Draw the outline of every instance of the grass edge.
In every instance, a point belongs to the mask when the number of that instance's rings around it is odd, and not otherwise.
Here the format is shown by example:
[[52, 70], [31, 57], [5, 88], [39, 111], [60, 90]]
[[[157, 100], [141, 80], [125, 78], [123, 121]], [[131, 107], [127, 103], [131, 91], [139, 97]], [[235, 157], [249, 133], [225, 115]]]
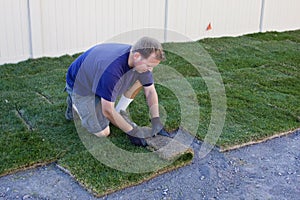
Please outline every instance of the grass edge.
[[267, 141], [277, 138], [278, 138], [289, 135], [298, 131], [300, 131], [300, 127], [295, 129], [294, 129], [284, 132], [277, 133], [271, 136], [261, 139], [252, 141], [237, 145], [235, 145], [228, 147], [220, 147], [220, 152], [222, 153], [234, 150], [248, 146], [249, 146], [266, 142]]

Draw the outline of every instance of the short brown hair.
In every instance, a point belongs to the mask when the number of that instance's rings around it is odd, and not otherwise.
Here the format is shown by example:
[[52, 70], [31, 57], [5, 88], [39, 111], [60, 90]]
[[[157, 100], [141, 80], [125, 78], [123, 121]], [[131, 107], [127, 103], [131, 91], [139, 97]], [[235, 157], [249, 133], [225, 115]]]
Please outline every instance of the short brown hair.
[[160, 61], [161, 61], [165, 60], [165, 56], [161, 43], [157, 40], [153, 38], [147, 37], [141, 37], [132, 47], [132, 51], [133, 53], [137, 52], [139, 53], [146, 59], [153, 53], [155, 53], [156, 59]]

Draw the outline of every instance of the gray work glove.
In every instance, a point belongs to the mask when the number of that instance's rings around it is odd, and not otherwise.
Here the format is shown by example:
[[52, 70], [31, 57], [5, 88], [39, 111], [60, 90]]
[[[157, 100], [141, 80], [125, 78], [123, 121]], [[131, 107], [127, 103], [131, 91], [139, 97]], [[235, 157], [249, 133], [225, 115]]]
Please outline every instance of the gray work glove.
[[158, 134], [163, 128], [163, 126], [160, 120], [160, 117], [156, 117], [151, 119], [152, 129], [152, 135], [154, 136]]
[[126, 133], [128, 137], [132, 144], [137, 145], [135, 146], [140, 146], [144, 147], [147, 146], [147, 143], [145, 139], [146, 137], [146, 135], [143, 130], [139, 127], [134, 127], [132, 130]]
[[153, 136], [160, 135], [167, 137], [174, 138], [176, 134], [167, 132], [164, 128], [160, 120], [160, 117], [156, 117], [151, 119], [152, 129], [152, 134]]

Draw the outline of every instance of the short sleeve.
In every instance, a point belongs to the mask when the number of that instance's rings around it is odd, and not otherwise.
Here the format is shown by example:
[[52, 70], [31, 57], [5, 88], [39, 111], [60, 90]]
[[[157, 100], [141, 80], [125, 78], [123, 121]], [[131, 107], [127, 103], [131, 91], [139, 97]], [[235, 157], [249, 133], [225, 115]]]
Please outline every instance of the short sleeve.
[[115, 87], [117, 84], [119, 80], [118, 77], [114, 76], [114, 75], [109, 73], [105, 73], [100, 79], [97, 87], [96, 94], [98, 96], [105, 99], [106, 100], [111, 102], [115, 102], [117, 97], [117, 94], [115, 94], [116, 89]]
[[154, 82], [153, 76], [152, 72], [149, 71], [139, 74], [138, 80], [140, 81], [143, 86], [149, 86], [153, 84]]

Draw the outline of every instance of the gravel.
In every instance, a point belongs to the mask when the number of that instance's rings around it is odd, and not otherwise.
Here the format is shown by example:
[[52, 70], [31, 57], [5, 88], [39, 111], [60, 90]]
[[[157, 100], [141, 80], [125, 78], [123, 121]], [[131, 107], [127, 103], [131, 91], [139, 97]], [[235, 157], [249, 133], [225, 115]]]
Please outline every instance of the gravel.
[[209, 200], [214, 199], [275, 199], [300, 200], [300, 131], [298, 130], [290, 135], [270, 140], [266, 142], [245, 147], [225, 153], [221, 153], [216, 149], [210, 152], [206, 157], [201, 159], [197, 156], [201, 145], [200, 141], [196, 141], [192, 144], [195, 151], [195, 157], [191, 164], [162, 175], [136, 186], [125, 189], [100, 198], [95, 197], [83, 188], [71, 177], [59, 169], [54, 163], [46, 166], [24, 171], [9, 175], [0, 178], [0, 200], [9, 199], [20, 199], [24, 200], [35, 199], [57, 199], [61, 200], [68, 199], [92, 200], [97, 199], [105, 200], [120, 199], [183, 199], [205, 199]]

